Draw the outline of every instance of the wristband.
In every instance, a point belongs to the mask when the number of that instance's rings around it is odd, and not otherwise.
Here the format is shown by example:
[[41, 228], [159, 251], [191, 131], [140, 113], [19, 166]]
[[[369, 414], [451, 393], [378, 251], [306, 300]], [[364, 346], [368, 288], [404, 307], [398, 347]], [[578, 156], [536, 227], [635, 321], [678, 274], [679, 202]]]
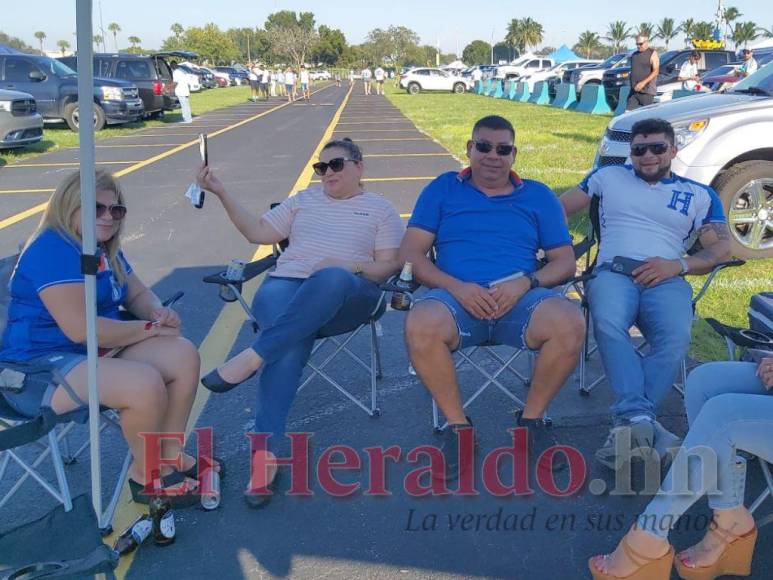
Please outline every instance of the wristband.
[[530, 273], [525, 276], [530, 280], [530, 285], [529, 289], [531, 290], [540, 287], [540, 282], [535, 273]]
[[678, 261], [680, 262], [681, 266], [681, 270], [680, 275], [682, 275], [687, 274], [689, 270], [689, 266], [685, 258], [679, 256]]

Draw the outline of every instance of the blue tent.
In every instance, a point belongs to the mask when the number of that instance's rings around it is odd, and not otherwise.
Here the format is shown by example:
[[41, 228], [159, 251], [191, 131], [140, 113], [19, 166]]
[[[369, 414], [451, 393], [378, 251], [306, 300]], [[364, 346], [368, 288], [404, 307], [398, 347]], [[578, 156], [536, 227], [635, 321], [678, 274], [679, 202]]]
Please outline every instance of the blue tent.
[[580, 58], [570, 49], [564, 44], [560, 48], [556, 50], [547, 57], [551, 59], [557, 64], [570, 60], [576, 60]]

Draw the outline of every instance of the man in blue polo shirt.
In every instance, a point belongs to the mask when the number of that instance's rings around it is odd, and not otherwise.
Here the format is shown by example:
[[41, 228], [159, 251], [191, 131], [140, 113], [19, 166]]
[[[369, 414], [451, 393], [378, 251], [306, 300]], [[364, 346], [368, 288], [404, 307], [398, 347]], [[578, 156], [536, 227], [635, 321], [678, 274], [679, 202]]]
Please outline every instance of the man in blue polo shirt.
[[[458, 476], [458, 431], [473, 428], [462, 407], [452, 355], [453, 350], [492, 342], [539, 352], [526, 404], [517, 423], [529, 429], [530, 455], [535, 462], [543, 450], [556, 444], [543, 413], [574, 368], [583, 342], [584, 323], [579, 309], [552, 288], [575, 274], [575, 261], [570, 238], [556, 194], [540, 182], [520, 179], [512, 169], [517, 151], [513, 126], [503, 117], [489, 116], [476, 122], [466, 149], [471, 166], [460, 173], [446, 172], [427, 186], [418, 198], [401, 247], [401, 259], [412, 263], [417, 280], [431, 289], [411, 311], [406, 320], [406, 336], [411, 362], [451, 426], [445, 430], [442, 448], [445, 456], [447, 481]], [[547, 264], [538, 270], [537, 251], [544, 250]], [[434, 246], [437, 261], [428, 260], [426, 253]], [[553, 470], [566, 466], [564, 460], [553, 461]]]
[[[560, 200], [568, 217], [588, 207], [594, 195], [599, 199], [600, 243], [594, 279], [589, 282], [587, 292], [594, 332], [606, 374], [617, 397], [612, 407], [613, 426], [605, 444], [596, 452], [597, 460], [611, 468], [617, 468], [616, 440], [626, 431], [635, 452], [648, 456], [653, 446], [661, 455], [678, 443], [678, 438], [663, 428], [656, 420], [656, 407], [669, 390], [688, 351], [693, 313], [691, 307], [692, 289], [683, 274], [705, 274], [730, 256], [729, 234], [721, 201], [712, 188], [671, 173], [671, 162], [677, 153], [672, 125], [660, 119], [645, 119], [632, 126], [631, 165], [602, 167], [591, 172], [577, 187], [561, 196]], [[651, 347], [644, 357], [637, 356], [628, 331], [635, 322]], [[685, 255], [697, 237], [702, 249], [690, 256]], [[626, 259], [638, 260], [628, 272], [620, 266]]]

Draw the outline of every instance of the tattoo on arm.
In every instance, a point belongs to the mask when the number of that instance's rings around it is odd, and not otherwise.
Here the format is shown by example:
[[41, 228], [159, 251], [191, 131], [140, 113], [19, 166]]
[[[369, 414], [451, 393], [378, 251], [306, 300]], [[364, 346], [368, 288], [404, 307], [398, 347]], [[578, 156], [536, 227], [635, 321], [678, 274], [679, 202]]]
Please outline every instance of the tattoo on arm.
[[709, 223], [699, 229], [698, 233], [699, 237], [701, 237], [709, 232], [713, 232], [717, 236], [718, 240], [726, 241], [730, 239], [729, 231], [727, 225], [723, 223]]

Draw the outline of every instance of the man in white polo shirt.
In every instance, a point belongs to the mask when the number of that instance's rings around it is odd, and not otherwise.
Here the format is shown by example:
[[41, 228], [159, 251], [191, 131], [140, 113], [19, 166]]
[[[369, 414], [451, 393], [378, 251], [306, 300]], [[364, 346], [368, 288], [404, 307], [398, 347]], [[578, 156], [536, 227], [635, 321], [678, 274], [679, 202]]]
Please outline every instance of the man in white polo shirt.
[[[601, 167], [591, 172], [579, 185], [559, 198], [568, 217], [588, 207], [593, 197], [599, 199], [600, 243], [594, 279], [588, 283], [587, 293], [595, 337], [606, 373], [617, 399], [612, 406], [613, 426], [606, 443], [596, 453], [597, 459], [606, 466], [616, 469], [616, 440], [625, 430], [630, 434], [631, 448], [646, 458], [653, 447], [662, 454], [678, 442], [678, 438], [664, 429], [656, 420], [656, 408], [671, 386], [689, 347], [693, 312], [691, 307], [692, 289], [683, 274], [705, 274], [730, 256], [729, 234], [721, 201], [712, 188], [672, 173], [671, 163], [677, 152], [674, 142], [674, 130], [668, 122], [658, 119], [645, 119], [632, 126], [631, 165]], [[651, 347], [643, 358], [638, 355], [629, 337], [629, 329], [635, 322]], [[684, 255], [696, 237], [703, 248], [691, 256]]]
[[386, 75], [384, 69], [379, 65], [374, 72], [374, 76], [376, 83], [377, 95], [384, 95], [384, 83]]

